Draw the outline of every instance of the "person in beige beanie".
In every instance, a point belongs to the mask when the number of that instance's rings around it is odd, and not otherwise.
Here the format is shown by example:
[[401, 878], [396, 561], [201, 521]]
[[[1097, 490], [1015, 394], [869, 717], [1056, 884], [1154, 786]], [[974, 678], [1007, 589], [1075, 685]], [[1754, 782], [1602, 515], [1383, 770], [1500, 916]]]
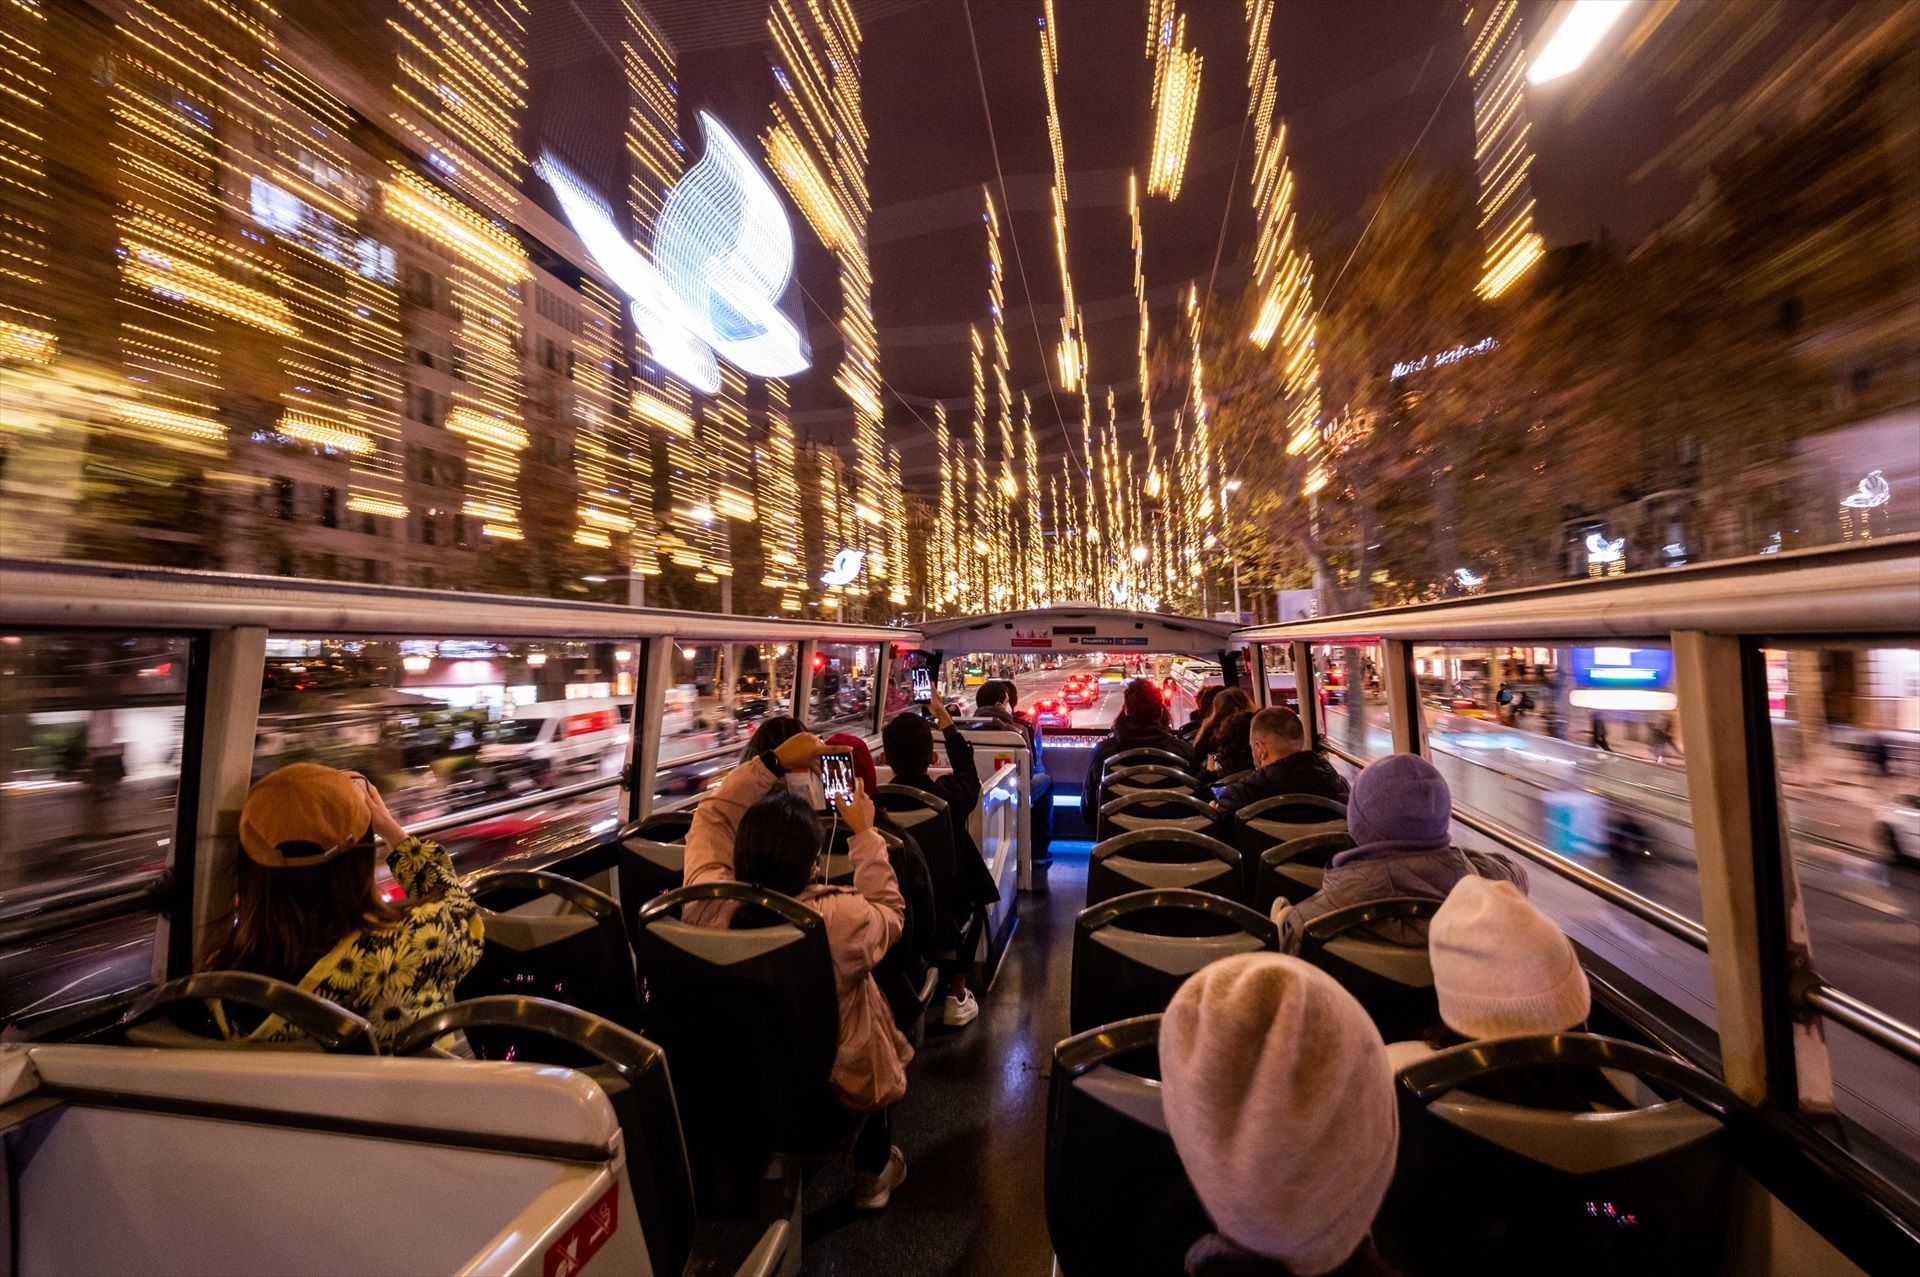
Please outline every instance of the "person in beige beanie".
[[[1430, 923], [1429, 954], [1442, 1024], [1423, 1041], [1397, 1042], [1387, 1048], [1393, 1067], [1402, 1068], [1435, 1050], [1481, 1039], [1578, 1031], [1583, 1028], [1592, 1003], [1588, 978], [1565, 931], [1510, 882], [1468, 876], [1455, 885]], [[1516, 1071], [1485, 1079], [1467, 1088], [1476, 1095], [1526, 1107], [1576, 1112], [1623, 1108], [1631, 1105], [1600, 1069], [1555, 1066]]]
[[1230, 957], [1204, 967], [1181, 986], [1162, 1018], [1159, 1047], [1166, 1124], [1199, 1199], [1218, 1231], [1196, 1243], [1186, 1258], [1189, 1275], [1301, 1277], [1382, 1272], [1366, 1238], [1394, 1171], [1398, 1140], [1397, 1109], [1385, 1046], [1367, 1012], [1331, 976], [1296, 958], [1268, 952]]
[[1567, 935], [1511, 882], [1468, 876], [1454, 886], [1432, 920], [1429, 931], [1429, 954], [1442, 1021], [1458, 1034], [1473, 1039], [1567, 1031], [1585, 1022], [1590, 1008], [1590, 984]]

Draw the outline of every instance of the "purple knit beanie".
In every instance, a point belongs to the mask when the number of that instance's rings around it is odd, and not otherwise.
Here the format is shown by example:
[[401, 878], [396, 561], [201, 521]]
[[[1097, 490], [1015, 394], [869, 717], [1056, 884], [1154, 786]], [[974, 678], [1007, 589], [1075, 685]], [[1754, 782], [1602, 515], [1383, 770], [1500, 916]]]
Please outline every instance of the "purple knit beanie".
[[1348, 803], [1348, 830], [1358, 849], [1382, 844], [1412, 850], [1443, 848], [1450, 844], [1451, 795], [1445, 780], [1431, 764], [1416, 754], [1396, 753], [1369, 763], [1354, 781]]

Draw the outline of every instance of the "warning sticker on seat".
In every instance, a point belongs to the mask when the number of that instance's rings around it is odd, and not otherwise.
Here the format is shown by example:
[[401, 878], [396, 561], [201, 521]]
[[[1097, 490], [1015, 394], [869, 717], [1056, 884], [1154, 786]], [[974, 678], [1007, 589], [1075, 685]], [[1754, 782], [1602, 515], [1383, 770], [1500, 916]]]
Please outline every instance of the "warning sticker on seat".
[[617, 1229], [618, 1187], [615, 1183], [550, 1246], [544, 1258], [543, 1277], [575, 1277], [593, 1255], [601, 1249]]

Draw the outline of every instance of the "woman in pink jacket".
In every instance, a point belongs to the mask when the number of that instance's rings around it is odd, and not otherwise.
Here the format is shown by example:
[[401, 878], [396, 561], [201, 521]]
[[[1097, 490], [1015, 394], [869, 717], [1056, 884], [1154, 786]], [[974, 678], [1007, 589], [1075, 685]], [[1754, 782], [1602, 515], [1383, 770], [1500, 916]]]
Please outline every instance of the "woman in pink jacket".
[[[823, 834], [811, 803], [784, 783], [791, 776], [804, 780], [819, 756], [839, 752], [804, 732], [740, 764], [698, 807], [686, 841], [685, 884], [736, 879], [792, 896], [822, 915], [835, 971], [839, 1017], [838, 1049], [830, 1081], [843, 1103], [869, 1116], [854, 1144], [855, 1208], [881, 1210], [906, 1174], [905, 1156], [891, 1143], [889, 1109], [905, 1094], [905, 1066], [913, 1054], [870, 972], [901, 934], [905, 919], [905, 903], [874, 820], [874, 805], [863, 784], [836, 806], [852, 834], [848, 844], [855, 877], [852, 888], [829, 886], [822, 881]], [[734, 902], [705, 902], [687, 906], [686, 920], [723, 927], [731, 922]]]

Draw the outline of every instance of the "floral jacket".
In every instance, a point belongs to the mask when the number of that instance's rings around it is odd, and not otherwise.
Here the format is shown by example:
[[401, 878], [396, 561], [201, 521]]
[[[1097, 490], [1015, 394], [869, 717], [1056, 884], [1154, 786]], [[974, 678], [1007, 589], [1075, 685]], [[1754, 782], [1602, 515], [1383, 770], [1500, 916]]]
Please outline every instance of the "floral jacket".
[[[461, 884], [447, 853], [436, 843], [409, 836], [388, 856], [388, 866], [410, 903], [405, 915], [391, 927], [358, 929], [348, 934], [309, 970], [299, 987], [368, 1018], [379, 1041], [389, 1043], [406, 1024], [419, 1016], [439, 1010], [454, 1000], [454, 987], [476, 965], [482, 951], [483, 929], [478, 907]], [[270, 1017], [248, 1034], [227, 1033], [255, 1042], [296, 1041], [302, 1032], [277, 1017]]]

